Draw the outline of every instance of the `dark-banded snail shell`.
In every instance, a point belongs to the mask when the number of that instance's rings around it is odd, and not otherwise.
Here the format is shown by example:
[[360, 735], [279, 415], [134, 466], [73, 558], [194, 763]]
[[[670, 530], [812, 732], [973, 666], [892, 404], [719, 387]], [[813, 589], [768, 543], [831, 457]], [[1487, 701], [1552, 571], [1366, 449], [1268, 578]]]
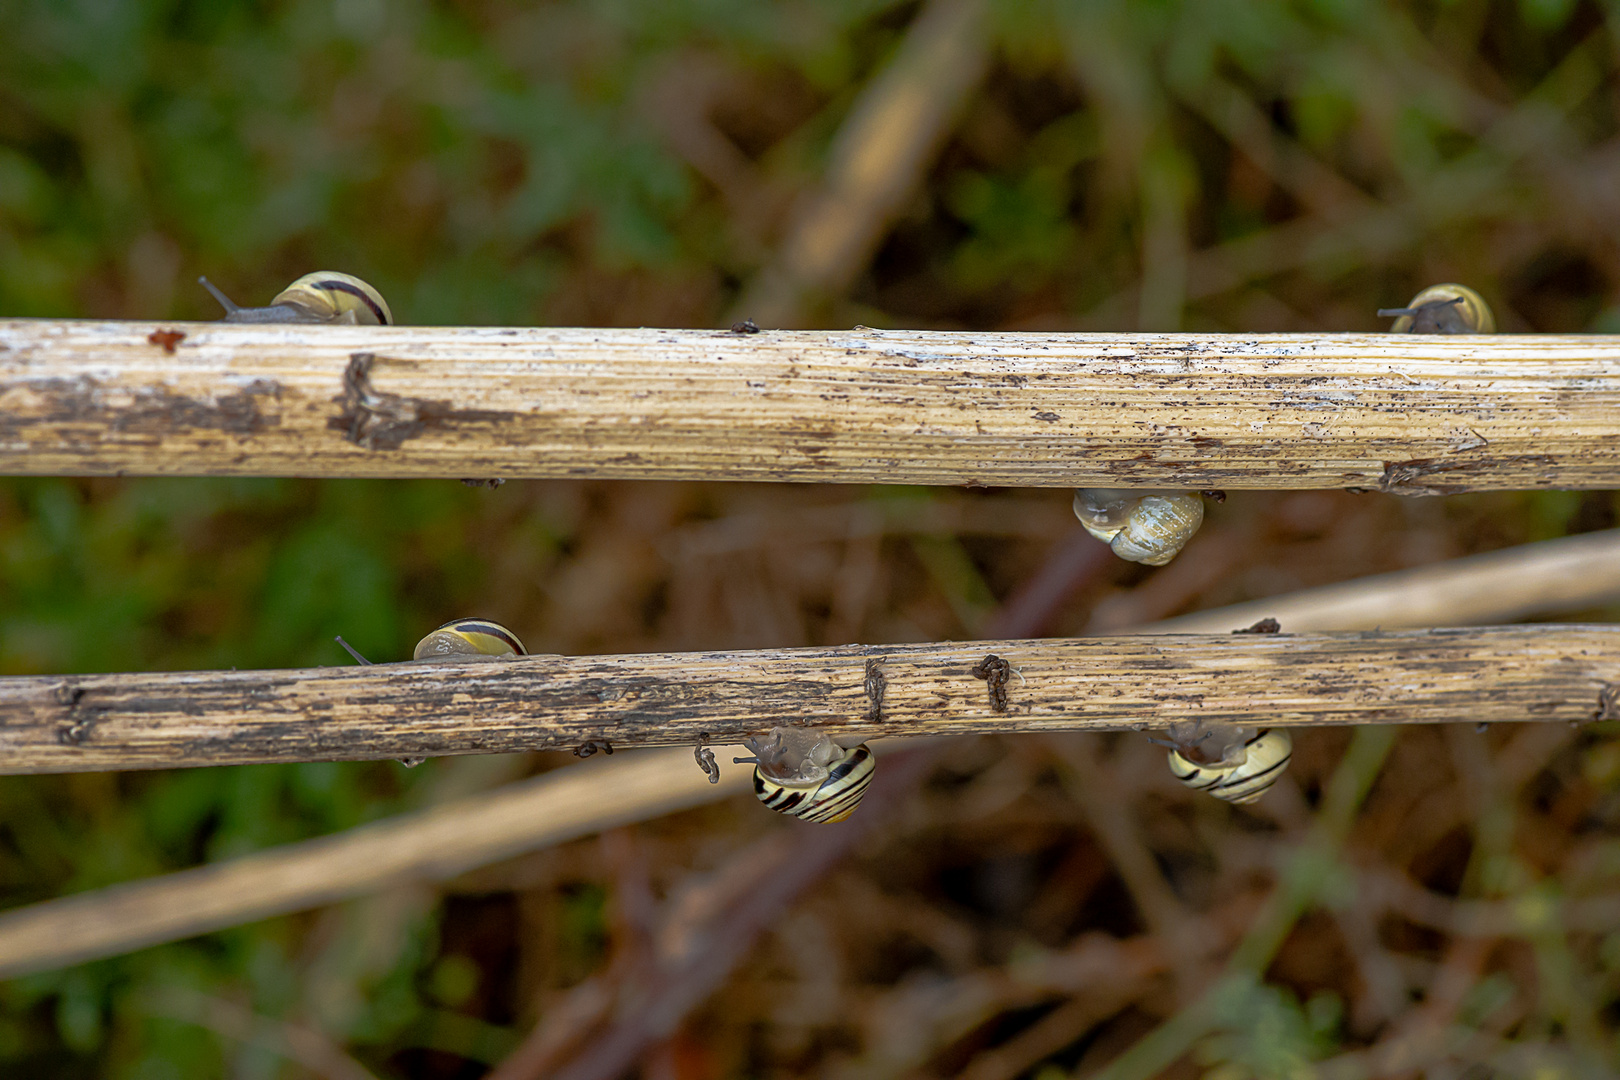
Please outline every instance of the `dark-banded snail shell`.
[[756, 797], [769, 809], [813, 822], [830, 823], [842, 821], [854, 812], [875, 774], [875, 755], [864, 743], [848, 748], [840, 747], [831, 737], [811, 730], [778, 727], [765, 737], [751, 737], [744, 742], [756, 755], [751, 758], [735, 758], [735, 762], [755, 762], [754, 787]]
[[393, 318], [387, 302], [373, 286], [355, 276], [333, 271], [320, 271], [300, 277], [275, 297], [269, 307], [247, 308], [237, 305], [203, 277], [198, 280], [227, 310], [223, 322], [242, 323], [309, 323], [379, 325], [393, 325]]

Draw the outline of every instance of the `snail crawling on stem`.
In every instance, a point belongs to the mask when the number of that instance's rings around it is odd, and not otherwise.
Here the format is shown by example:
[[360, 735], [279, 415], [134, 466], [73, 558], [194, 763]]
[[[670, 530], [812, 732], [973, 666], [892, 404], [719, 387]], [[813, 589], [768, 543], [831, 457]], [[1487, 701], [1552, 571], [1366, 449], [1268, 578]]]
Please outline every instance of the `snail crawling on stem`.
[[733, 758], [736, 763], [754, 762], [754, 787], [756, 796], [767, 808], [812, 822], [831, 823], [845, 820], [856, 808], [875, 774], [875, 755], [864, 743], [846, 748], [824, 733], [802, 728], [775, 727], [765, 736], [752, 736], [743, 741], [755, 756]]
[[1087, 488], [1076, 491], [1073, 502], [1074, 515], [1091, 535], [1109, 544], [1114, 553], [1125, 560], [1152, 566], [1163, 566], [1173, 559], [1201, 525], [1205, 513], [1201, 495], [1190, 491]]
[[[413, 651], [412, 661], [432, 661], [454, 656], [488, 656], [527, 655], [522, 642], [510, 629], [493, 621], [474, 618], [458, 618], [445, 623], [420, 640]], [[335, 641], [361, 665], [373, 664], [338, 635]], [[424, 762], [423, 756], [398, 759], [409, 769]]]
[[268, 307], [247, 308], [237, 305], [204, 277], [197, 279], [225, 308], [226, 314], [222, 321], [232, 323], [292, 323], [370, 325], [393, 325], [394, 321], [387, 302], [373, 286], [354, 276], [334, 271], [318, 271], [299, 278], [276, 296]]
[[1405, 308], [1378, 309], [1378, 317], [1395, 317], [1390, 332], [1421, 334], [1493, 334], [1497, 329], [1492, 311], [1481, 295], [1473, 289], [1452, 282], [1428, 287], [1415, 295]]
[[1168, 763], [1172, 774], [1190, 788], [1206, 792], [1229, 803], [1246, 804], [1258, 800], [1280, 777], [1291, 760], [1292, 741], [1287, 729], [1225, 725], [1207, 726], [1200, 721], [1185, 721], [1170, 724], [1168, 740], [1152, 739], [1153, 743], [1170, 748]]

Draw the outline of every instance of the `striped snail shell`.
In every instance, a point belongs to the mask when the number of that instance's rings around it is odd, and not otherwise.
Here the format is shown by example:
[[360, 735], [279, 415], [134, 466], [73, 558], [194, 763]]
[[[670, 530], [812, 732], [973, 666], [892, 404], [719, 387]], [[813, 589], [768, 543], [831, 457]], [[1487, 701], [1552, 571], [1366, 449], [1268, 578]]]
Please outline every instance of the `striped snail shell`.
[[227, 313], [222, 321], [236, 323], [324, 323], [329, 324], [392, 325], [394, 321], [387, 302], [375, 288], [357, 277], [335, 271], [320, 271], [300, 277], [275, 297], [270, 306], [261, 308], [239, 307], [204, 277], [198, 280], [224, 307]]
[[875, 774], [875, 755], [864, 743], [848, 748], [840, 747], [831, 737], [813, 730], [777, 727], [766, 736], [746, 738], [745, 744], [756, 756], [733, 759], [738, 763], [755, 762], [754, 785], [755, 795], [767, 808], [811, 822], [828, 823], [843, 821], [855, 810]]
[[1395, 317], [1396, 321], [1391, 327], [1391, 333], [1438, 334], [1490, 334], [1497, 331], [1493, 313], [1481, 295], [1472, 289], [1456, 283], [1444, 283], [1424, 289], [1403, 308], [1378, 310], [1379, 317]]
[[1089, 488], [1077, 490], [1072, 507], [1078, 520], [1092, 536], [1109, 544], [1114, 553], [1125, 560], [1152, 566], [1163, 566], [1173, 559], [1201, 525], [1204, 514], [1203, 502], [1198, 492]]
[[1206, 728], [1199, 722], [1171, 724], [1168, 761], [1171, 774], [1190, 788], [1206, 792], [1229, 803], [1246, 804], [1258, 800], [1281, 776], [1291, 759], [1292, 741], [1287, 730], [1229, 726]]
[[449, 621], [426, 636], [416, 645], [412, 660], [431, 660], [454, 655], [527, 655], [524, 646], [512, 631], [497, 622], [474, 618], [463, 618]]

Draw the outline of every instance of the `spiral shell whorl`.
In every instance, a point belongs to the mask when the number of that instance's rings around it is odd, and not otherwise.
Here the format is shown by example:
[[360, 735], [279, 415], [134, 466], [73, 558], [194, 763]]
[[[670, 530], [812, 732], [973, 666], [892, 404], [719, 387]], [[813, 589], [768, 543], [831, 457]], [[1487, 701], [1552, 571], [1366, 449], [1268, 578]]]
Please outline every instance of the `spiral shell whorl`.
[[393, 318], [389, 306], [378, 290], [359, 278], [339, 272], [319, 271], [297, 279], [273, 299], [272, 306], [290, 306], [308, 314], [309, 321], [373, 325], [393, 325]]
[[511, 630], [494, 621], [472, 618], [450, 620], [426, 636], [416, 645], [412, 660], [429, 660], [452, 655], [527, 655], [521, 642]]
[[1174, 558], [1202, 524], [1204, 513], [1203, 499], [1195, 492], [1157, 491], [1136, 492], [1125, 489], [1079, 489], [1074, 498], [1073, 507], [1076, 517], [1092, 536], [1109, 544], [1114, 553], [1125, 560], [1152, 566], [1163, 566]]

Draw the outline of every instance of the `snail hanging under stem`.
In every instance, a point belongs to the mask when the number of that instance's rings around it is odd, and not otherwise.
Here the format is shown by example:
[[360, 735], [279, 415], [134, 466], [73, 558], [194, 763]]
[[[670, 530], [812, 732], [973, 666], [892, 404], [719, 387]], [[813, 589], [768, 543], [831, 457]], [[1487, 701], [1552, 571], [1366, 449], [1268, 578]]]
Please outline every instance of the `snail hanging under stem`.
[[[420, 640], [413, 651], [412, 661], [429, 661], [455, 656], [486, 656], [527, 655], [522, 642], [513, 632], [501, 624], [488, 620], [473, 618], [458, 618], [445, 623]], [[373, 664], [338, 635], [335, 641], [361, 665]], [[408, 768], [414, 768], [425, 760], [423, 756], [397, 759]]]
[[236, 304], [203, 276], [197, 280], [226, 308], [225, 323], [294, 323], [372, 325], [393, 325], [394, 321], [387, 302], [373, 286], [355, 276], [333, 271], [318, 271], [299, 278], [276, 296], [268, 307], [246, 308]]
[[846, 749], [826, 734], [809, 729], [776, 727], [765, 737], [749, 737], [743, 741], [755, 756], [734, 758], [734, 763], [755, 763], [754, 786], [756, 797], [771, 810], [813, 822], [831, 823], [845, 820], [855, 809], [870, 784], [875, 770], [875, 755], [864, 743]]
[[1169, 747], [1168, 763], [1171, 773], [1185, 785], [1234, 804], [1245, 804], [1257, 801], [1280, 777], [1291, 760], [1292, 741], [1287, 729], [1225, 725], [1207, 726], [1198, 720], [1170, 724], [1168, 740], [1151, 739], [1155, 744]]
[[1076, 491], [1073, 502], [1074, 515], [1091, 535], [1109, 544], [1114, 553], [1125, 560], [1152, 566], [1163, 566], [1173, 559], [1203, 523], [1204, 503], [1198, 493], [1188, 491], [1087, 488]]
[[1491, 334], [1496, 332], [1496, 324], [1490, 307], [1478, 292], [1461, 284], [1445, 283], [1423, 289], [1404, 308], [1378, 309], [1378, 317], [1393, 317], [1397, 319], [1390, 329], [1390, 333], [1436, 334]]

